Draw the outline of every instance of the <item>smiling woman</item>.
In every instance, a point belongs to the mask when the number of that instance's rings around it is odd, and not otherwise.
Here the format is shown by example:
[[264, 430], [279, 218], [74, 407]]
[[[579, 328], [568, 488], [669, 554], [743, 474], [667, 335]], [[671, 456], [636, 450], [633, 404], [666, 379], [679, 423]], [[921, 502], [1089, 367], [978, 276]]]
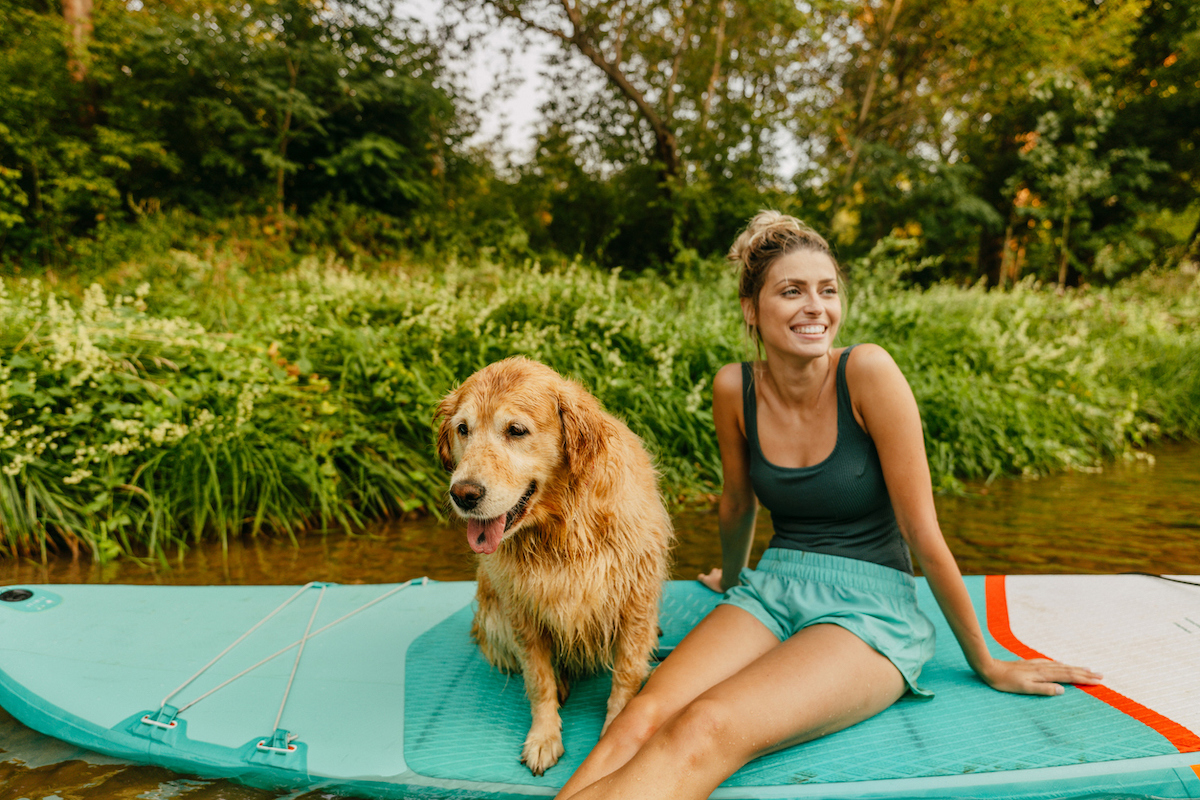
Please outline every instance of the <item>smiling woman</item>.
[[[990, 654], [965, 583], [938, 526], [918, 409], [911, 389], [890, 355], [878, 345], [832, 347], [842, 316], [838, 271], [825, 240], [795, 218], [762, 211], [738, 238], [729, 255], [742, 269], [739, 291], [745, 324], [765, 355], [761, 362], [722, 366], [714, 380], [713, 413], [723, 472], [719, 522], [723, 566], [699, 580], [724, 595], [651, 676], [557, 796], [582, 800], [647, 797], [704, 798], [748, 761], [850, 727], [885, 710], [904, 695], [933, 696], [918, 680], [934, 653], [934, 624], [918, 606], [910, 547], [969, 665], [992, 689], [1023, 694], [1062, 695], [1064, 683], [1098, 684], [1097, 672], [1041, 660], [1002, 661]], [[771, 511], [776, 533], [756, 569], [747, 569], [759, 501]]]

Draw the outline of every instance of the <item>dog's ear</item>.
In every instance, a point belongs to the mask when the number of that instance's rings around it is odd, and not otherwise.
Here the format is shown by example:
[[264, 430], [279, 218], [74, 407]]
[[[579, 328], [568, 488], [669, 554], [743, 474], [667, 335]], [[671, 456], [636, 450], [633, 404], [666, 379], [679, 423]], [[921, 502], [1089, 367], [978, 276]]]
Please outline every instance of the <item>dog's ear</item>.
[[460, 388], [449, 393], [439, 402], [433, 417], [433, 421], [439, 424], [436, 440], [436, 447], [438, 455], [444, 468], [448, 471], [453, 471], [455, 467], [450, 442], [451, 430], [450, 421], [457, 410], [460, 394]]
[[571, 381], [564, 381], [558, 396], [559, 412], [562, 429], [562, 444], [569, 473], [573, 478], [582, 479], [592, 468], [596, 459], [604, 449], [605, 424], [598, 401], [581, 387]]

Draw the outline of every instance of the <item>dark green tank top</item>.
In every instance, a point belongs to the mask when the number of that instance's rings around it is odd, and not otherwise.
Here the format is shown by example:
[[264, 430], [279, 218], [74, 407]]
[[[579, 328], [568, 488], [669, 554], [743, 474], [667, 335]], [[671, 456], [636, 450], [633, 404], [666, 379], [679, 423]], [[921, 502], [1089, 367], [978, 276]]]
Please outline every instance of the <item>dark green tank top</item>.
[[855, 420], [844, 372], [852, 346], [843, 351], [838, 364], [836, 381], [838, 430], [836, 446], [828, 458], [815, 465], [798, 468], [781, 467], [768, 462], [761, 451], [757, 428], [757, 407], [751, 363], [743, 363], [744, 423], [750, 454], [750, 480], [758, 499], [771, 513], [775, 533], [769, 546], [822, 553], [872, 562], [912, 574], [911, 557], [899, 529], [873, 441]]

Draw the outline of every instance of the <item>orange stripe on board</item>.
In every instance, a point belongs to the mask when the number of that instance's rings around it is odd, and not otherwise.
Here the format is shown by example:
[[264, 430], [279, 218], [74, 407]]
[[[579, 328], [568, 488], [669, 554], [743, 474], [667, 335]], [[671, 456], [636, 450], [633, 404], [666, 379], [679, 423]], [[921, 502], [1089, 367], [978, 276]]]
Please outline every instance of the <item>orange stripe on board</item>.
[[1200, 779], [1200, 765], [1193, 765], [1192, 768], [1195, 773], [1196, 773], [1198, 779], [1199, 777]]
[[[1157, 731], [1181, 752], [1200, 752], [1200, 736], [1176, 722], [1104, 686], [1079, 685], [1078, 688]], [[1011, 630], [1008, 609], [1005, 576], [987, 576], [985, 580], [986, 612], [988, 629], [995, 640], [1004, 647], [1022, 658], [1047, 658], [1043, 654], [1029, 647], [1019, 640]], [[1200, 765], [1193, 767], [1200, 778]]]

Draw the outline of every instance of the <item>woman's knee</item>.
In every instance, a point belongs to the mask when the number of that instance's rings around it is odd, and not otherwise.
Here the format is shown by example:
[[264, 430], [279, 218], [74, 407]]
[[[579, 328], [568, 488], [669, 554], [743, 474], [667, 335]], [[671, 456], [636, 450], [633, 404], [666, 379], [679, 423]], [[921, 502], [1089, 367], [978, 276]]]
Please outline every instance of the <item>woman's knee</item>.
[[737, 718], [735, 709], [722, 700], [710, 698], [699, 698], [688, 705], [664, 727], [663, 734], [672, 749], [677, 751], [678, 757], [688, 762], [703, 764], [714, 758], [723, 758], [736, 755], [733, 751], [738, 750], [737, 744], [743, 737], [736, 736]]
[[605, 738], [616, 738], [635, 747], [639, 747], [654, 735], [666, 720], [670, 711], [658, 700], [651, 695], [638, 695], [633, 698], [613, 721]]

